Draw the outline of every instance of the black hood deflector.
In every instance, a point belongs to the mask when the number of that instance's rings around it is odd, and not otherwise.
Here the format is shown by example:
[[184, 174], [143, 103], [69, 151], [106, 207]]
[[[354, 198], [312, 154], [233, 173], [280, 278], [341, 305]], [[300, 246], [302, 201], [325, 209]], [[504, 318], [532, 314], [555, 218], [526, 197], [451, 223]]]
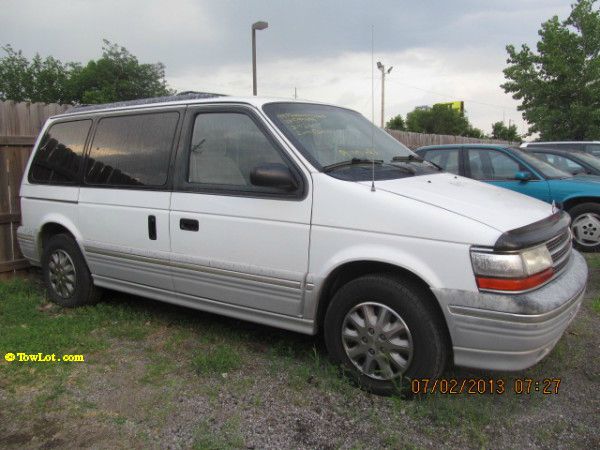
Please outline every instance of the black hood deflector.
[[541, 220], [522, 227], [507, 231], [499, 237], [494, 246], [494, 250], [499, 251], [513, 251], [541, 244], [566, 231], [570, 224], [570, 217], [565, 211], [558, 211], [550, 216]]

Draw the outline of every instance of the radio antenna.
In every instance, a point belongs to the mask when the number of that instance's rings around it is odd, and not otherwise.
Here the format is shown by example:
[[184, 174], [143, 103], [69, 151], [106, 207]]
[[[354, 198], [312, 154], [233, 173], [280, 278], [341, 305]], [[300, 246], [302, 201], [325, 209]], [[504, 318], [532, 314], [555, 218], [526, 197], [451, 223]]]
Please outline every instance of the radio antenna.
[[371, 191], [374, 192], [376, 191], [375, 184], [375, 178], [374, 139], [374, 81], [374, 24], [371, 27], [371, 94], [372, 118], [371, 139], [372, 173], [372, 180]]

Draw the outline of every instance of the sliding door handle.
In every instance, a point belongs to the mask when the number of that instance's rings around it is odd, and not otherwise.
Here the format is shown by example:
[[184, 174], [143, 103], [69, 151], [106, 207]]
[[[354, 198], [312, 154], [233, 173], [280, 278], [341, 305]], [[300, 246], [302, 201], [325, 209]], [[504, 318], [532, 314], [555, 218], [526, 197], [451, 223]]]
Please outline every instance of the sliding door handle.
[[148, 235], [150, 240], [156, 240], [157, 238], [156, 221], [156, 217], [153, 215], [149, 215], [148, 218]]
[[180, 221], [180, 229], [186, 231], [192, 231], [197, 232], [199, 229], [199, 224], [198, 220], [185, 218], [181, 218]]

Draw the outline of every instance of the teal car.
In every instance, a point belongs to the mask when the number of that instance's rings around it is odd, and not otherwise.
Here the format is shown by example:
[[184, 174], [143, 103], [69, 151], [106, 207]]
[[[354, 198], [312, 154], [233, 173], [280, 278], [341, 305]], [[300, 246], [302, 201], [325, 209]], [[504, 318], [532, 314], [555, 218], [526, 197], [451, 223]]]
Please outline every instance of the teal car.
[[572, 175], [553, 166], [530, 153], [518, 148], [484, 144], [454, 144], [421, 147], [415, 152], [425, 159], [439, 166], [446, 171], [516, 191], [536, 198], [549, 203], [555, 202], [557, 206], [567, 211], [572, 219], [571, 228], [576, 247], [584, 251], [600, 251], [600, 177], [589, 175]]

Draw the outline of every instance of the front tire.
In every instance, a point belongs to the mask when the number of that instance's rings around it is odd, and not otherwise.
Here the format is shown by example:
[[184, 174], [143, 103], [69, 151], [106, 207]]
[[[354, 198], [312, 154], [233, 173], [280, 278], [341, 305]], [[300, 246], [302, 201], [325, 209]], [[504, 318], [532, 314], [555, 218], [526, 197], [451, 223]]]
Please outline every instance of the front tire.
[[55, 303], [65, 307], [74, 307], [93, 304], [99, 301], [101, 296], [100, 290], [94, 286], [91, 275], [81, 252], [75, 240], [67, 234], [59, 234], [50, 237], [43, 250], [42, 265], [43, 276], [50, 299]]
[[431, 294], [417, 284], [393, 275], [375, 274], [361, 277], [349, 282], [339, 289], [330, 303], [326, 314], [324, 335], [327, 348], [332, 360], [339, 365], [365, 390], [382, 395], [387, 395], [406, 390], [407, 381], [413, 378], [436, 378], [442, 375], [447, 363], [450, 352], [445, 324], [431, 302]]
[[576, 248], [584, 252], [595, 252], [600, 251], [600, 204], [594, 203], [585, 203], [575, 206], [568, 211], [572, 219], [571, 228], [574, 240], [574, 244]]

